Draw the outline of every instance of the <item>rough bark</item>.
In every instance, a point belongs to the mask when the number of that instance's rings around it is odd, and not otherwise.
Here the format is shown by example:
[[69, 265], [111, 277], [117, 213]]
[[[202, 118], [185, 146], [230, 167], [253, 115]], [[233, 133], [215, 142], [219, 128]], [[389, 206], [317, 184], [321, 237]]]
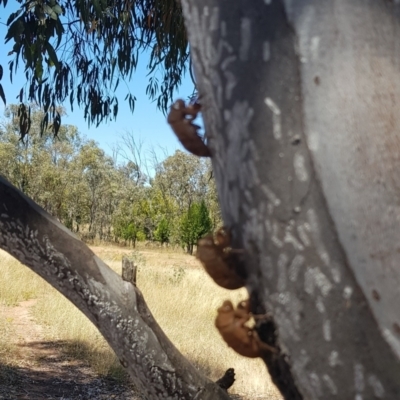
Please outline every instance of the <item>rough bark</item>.
[[250, 1], [208, 0], [182, 0], [208, 140], [225, 224], [233, 229], [233, 247], [244, 249], [247, 286], [253, 301], [253, 311], [259, 314], [268, 311], [273, 317], [260, 324], [260, 336], [280, 350], [279, 356], [267, 355], [265, 359], [273, 379], [287, 399], [396, 399], [400, 391], [400, 325], [398, 309], [400, 302], [400, 249], [398, 238], [400, 230], [399, 182], [400, 138], [399, 130], [400, 78], [400, 31], [398, 2], [365, 0], [264, 0]]
[[0, 247], [37, 273], [65, 296], [89, 318], [106, 339], [130, 374], [137, 388], [150, 400], [163, 398], [170, 399], [220, 399], [230, 399], [227, 393], [196, 370], [178, 351], [161, 330], [148, 308], [138, 288], [123, 280], [103, 262], [82, 242], [56, 220], [0, 176]]

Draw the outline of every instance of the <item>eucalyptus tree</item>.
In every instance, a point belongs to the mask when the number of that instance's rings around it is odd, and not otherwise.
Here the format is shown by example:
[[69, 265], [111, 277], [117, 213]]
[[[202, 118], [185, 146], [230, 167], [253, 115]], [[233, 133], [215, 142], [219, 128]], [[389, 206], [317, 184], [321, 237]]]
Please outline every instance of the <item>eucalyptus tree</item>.
[[[0, 158], [0, 169], [4, 175], [19, 188], [61, 221], [66, 222], [65, 216], [66, 204], [65, 199], [70, 188], [68, 184], [69, 176], [69, 166], [79, 150], [81, 140], [76, 128], [70, 125], [65, 125], [60, 129], [58, 139], [54, 141], [52, 132], [47, 130], [41, 134], [40, 129], [40, 122], [43, 117], [43, 112], [37, 107], [32, 107], [31, 120], [31, 130], [30, 135], [21, 140], [18, 128], [18, 121], [15, 115], [18, 106], [11, 105], [6, 108], [4, 124], [0, 130], [0, 150], [2, 154]], [[59, 107], [58, 112], [63, 115], [63, 109]]]
[[180, 241], [186, 248], [187, 253], [193, 254], [194, 245], [204, 236], [209, 233], [211, 233], [212, 223], [207, 207], [204, 200], [200, 201], [202, 202], [190, 204], [188, 211], [183, 214], [180, 220], [179, 231]]
[[[76, 104], [83, 109], [85, 118], [93, 125], [117, 117], [119, 104], [115, 91], [121, 81], [129, 80], [136, 69], [140, 58], [145, 58], [149, 75], [147, 90], [149, 97], [157, 100], [157, 106], [165, 111], [174, 91], [179, 84], [189, 65], [189, 52], [180, 3], [174, 0], [155, 0], [125, 1], [106, 0], [98, 1], [48, 0], [10, 2], [0, 0], [0, 5], [4, 7], [2, 15], [7, 17], [7, 30], [5, 41], [11, 45], [3, 52], [9, 55], [9, 71], [12, 78], [20, 68], [25, 73], [26, 83], [19, 91], [20, 108], [18, 112], [20, 133], [23, 137], [29, 130], [30, 124], [30, 103], [37, 103], [44, 109], [43, 130], [51, 121], [54, 133], [58, 133], [61, 123], [61, 115], [57, 110], [58, 105], [69, 101], [72, 108]], [[133, 112], [136, 100], [134, 87], [128, 86], [125, 99]], [[7, 97], [0, 82], [0, 97], [5, 102]], [[4, 64], [0, 69], [0, 81], [5, 69]]]
[[277, 351], [263, 355], [272, 377], [286, 399], [395, 399], [400, 392], [400, 327], [398, 309], [400, 298], [398, 283], [400, 279], [398, 233], [400, 229], [400, 217], [398, 176], [400, 153], [400, 115], [397, 110], [400, 99], [400, 55], [398, 43], [400, 32], [400, 9], [397, 1], [291, 0], [254, 1], [200, 0], [182, 0], [207, 136], [212, 158], [224, 223], [232, 229], [232, 247], [244, 251], [237, 263], [245, 278], [254, 313], [269, 316], [258, 321], [259, 336]]
[[162, 193], [171, 197], [176, 201], [180, 213], [186, 212], [193, 202], [200, 202], [205, 196], [207, 192], [207, 161], [183, 152], [178, 149], [173, 155], [168, 157], [156, 166], [156, 172], [153, 181], [153, 186], [158, 188]]

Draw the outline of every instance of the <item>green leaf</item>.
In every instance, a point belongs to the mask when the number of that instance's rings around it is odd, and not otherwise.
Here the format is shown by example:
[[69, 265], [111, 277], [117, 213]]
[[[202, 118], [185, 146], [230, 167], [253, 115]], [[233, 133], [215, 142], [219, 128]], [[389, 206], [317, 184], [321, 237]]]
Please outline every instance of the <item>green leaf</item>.
[[10, 25], [10, 24], [15, 18], [19, 16], [19, 15], [22, 11], [22, 9], [20, 9], [15, 12], [10, 14], [10, 15], [7, 20], [6, 24], [7, 26]]
[[57, 14], [56, 14], [50, 6], [46, 4], [44, 4], [43, 7], [44, 12], [49, 15], [51, 19], [57, 20], [58, 18]]
[[57, 4], [52, 8], [55, 13], [59, 15], [62, 14], [62, 9], [60, 5]]
[[58, 71], [60, 65], [59, 62], [57, 55], [53, 47], [50, 43], [46, 42], [45, 47], [48, 53], [50, 59], [55, 66]]
[[23, 20], [20, 17], [12, 23], [10, 27], [9, 26], [7, 34], [5, 37], [5, 43], [7, 43], [10, 39], [14, 38], [14, 40], [19, 39], [19, 36], [23, 33], [25, 28]]
[[37, 60], [35, 67], [35, 76], [39, 82], [42, 80], [43, 73], [43, 69], [42, 62], [39, 58], [39, 60]]
[[98, 0], [93, 0], [93, 5], [95, 9], [97, 15], [100, 16], [102, 11]]
[[70, 98], [69, 101], [70, 99], [71, 111], [73, 112], [74, 94], [74, 90], [72, 90], [70, 94]]
[[115, 85], [114, 90], [114, 92], [117, 88], [119, 84], [120, 79], [118, 78]]
[[4, 103], [5, 106], [6, 104], [6, 100], [3, 88], [1, 84], [0, 85], [0, 96]]
[[40, 125], [40, 135], [42, 136], [46, 129], [47, 129], [48, 125], [48, 120], [49, 116], [48, 113], [49, 112], [45, 113], [44, 117], [41, 122]]
[[62, 37], [65, 31], [63, 26], [60, 20], [58, 19], [55, 24], [55, 28], [57, 35], [57, 43], [56, 48], [58, 48], [62, 40]]
[[53, 128], [54, 136], [56, 137], [58, 134], [61, 124], [61, 116], [57, 111], [57, 113], [53, 120]]
[[[29, 47], [24, 47], [23, 50], [23, 55], [26, 60], [27, 65], [30, 66], [33, 64], [32, 52], [33, 53], [32, 49]], [[32, 46], [33, 48], [33, 45]]]

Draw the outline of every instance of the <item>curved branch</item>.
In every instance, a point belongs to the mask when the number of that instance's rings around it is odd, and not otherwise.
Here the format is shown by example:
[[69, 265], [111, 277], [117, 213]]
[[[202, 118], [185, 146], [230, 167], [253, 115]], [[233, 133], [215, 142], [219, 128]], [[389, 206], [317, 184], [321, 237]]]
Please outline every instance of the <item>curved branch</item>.
[[162, 331], [149, 310], [140, 291], [130, 283], [125, 282], [89, 249], [85, 244], [47, 213], [4, 179], [0, 176], [0, 247], [37, 273], [65, 296], [85, 314], [99, 330], [113, 349], [130, 374], [134, 383], [148, 400], [161, 398], [176, 399], [229, 399], [228, 394], [196, 370], [192, 364], [183, 357]]

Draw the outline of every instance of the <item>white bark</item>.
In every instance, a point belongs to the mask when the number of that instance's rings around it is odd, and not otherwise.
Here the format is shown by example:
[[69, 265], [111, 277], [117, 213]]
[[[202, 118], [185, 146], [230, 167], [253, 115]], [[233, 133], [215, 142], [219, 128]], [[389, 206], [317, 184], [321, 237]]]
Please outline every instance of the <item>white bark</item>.
[[235, 248], [245, 248], [245, 267], [248, 287], [256, 312], [270, 311], [273, 315], [273, 323], [261, 324], [260, 333], [264, 340], [280, 348], [280, 357], [266, 356], [271, 375], [287, 399], [348, 399], [397, 398], [400, 391], [400, 319], [398, 309], [400, 302], [400, 247], [398, 237], [400, 230], [399, 182], [400, 138], [400, 31], [398, 2], [362, 0], [274, 0], [254, 1], [182, 0], [207, 132], [225, 224], [233, 228]]

